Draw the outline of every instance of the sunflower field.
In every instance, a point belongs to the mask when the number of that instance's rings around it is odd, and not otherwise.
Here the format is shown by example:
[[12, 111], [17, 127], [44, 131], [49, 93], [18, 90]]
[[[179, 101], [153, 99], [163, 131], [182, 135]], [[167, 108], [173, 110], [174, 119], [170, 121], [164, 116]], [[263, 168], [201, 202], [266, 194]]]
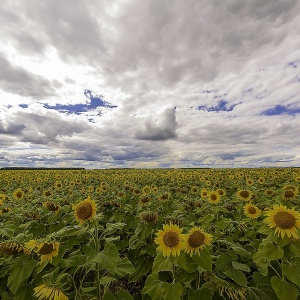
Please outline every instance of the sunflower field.
[[299, 202], [300, 168], [266, 168], [261, 169], [146, 169], [74, 170], [0, 170], [0, 299], [7, 300], [74, 300], [102, 300], [162, 299], [167, 300], [192, 299], [217, 300], [221, 299], [240, 300], [299, 300], [300, 276], [300, 207]]

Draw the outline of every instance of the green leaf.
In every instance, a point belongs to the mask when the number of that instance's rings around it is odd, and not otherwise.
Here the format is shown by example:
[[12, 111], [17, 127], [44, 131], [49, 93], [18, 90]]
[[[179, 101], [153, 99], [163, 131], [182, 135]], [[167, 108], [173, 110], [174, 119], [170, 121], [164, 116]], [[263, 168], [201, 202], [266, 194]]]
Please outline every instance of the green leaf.
[[276, 295], [271, 285], [271, 281], [269, 277], [265, 276], [258, 272], [254, 272], [252, 276], [253, 279], [256, 285], [256, 289], [257, 288], [265, 293], [271, 300], [276, 299]]
[[133, 300], [133, 298], [128, 291], [121, 289], [117, 294], [117, 299], [120, 300]]
[[100, 283], [100, 284], [105, 285], [109, 284], [113, 281], [117, 279], [114, 278], [109, 276], [103, 276], [102, 278], [101, 276]]
[[157, 273], [161, 271], [172, 271], [173, 269], [173, 265], [169, 258], [170, 257], [164, 257], [162, 253], [159, 253], [154, 260], [152, 270], [153, 273]]
[[147, 294], [153, 298], [151, 299], [161, 299], [162, 295], [162, 283], [159, 279], [158, 277], [158, 273], [155, 273], [149, 276], [148, 277], [145, 283], [145, 285], [143, 289], [143, 293], [146, 294]]
[[76, 226], [78, 225], [72, 226], [71, 225], [63, 228], [57, 232], [53, 233], [54, 236], [62, 238], [62, 237], [71, 236], [78, 236], [82, 234], [86, 231], [86, 228], [81, 226]]
[[273, 260], [277, 260], [283, 257], [284, 252], [283, 249], [278, 246], [276, 246], [272, 243], [269, 242], [264, 245], [264, 251], [268, 260], [270, 261]]
[[235, 269], [247, 272], [250, 272], [250, 268], [245, 264], [242, 264], [235, 261], [232, 261], [232, 267]]
[[247, 295], [246, 293], [247, 300], [272, 300], [275, 299], [271, 297], [271, 299], [266, 293], [261, 290], [257, 288], [252, 287], [247, 290]]
[[247, 284], [247, 280], [245, 276], [240, 270], [235, 270], [237, 269], [230, 268], [229, 270], [223, 271], [226, 275], [236, 283], [239, 285], [244, 286], [248, 285]]
[[297, 287], [293, 284], [285, 282], [286, 281], [282, 281], [277, 277], [275, 276], [271, 278], [271, 284], [279, 300], [296, 300], [298, 295], [298, 291]]
[[289, 247], [290, 251], [297, 257], [300, 258], [300, 246], [299, 246], [295, 244], [291, 244]]
[[23, 282], [30, 276], [35, 267], [38, 261], [34, 260], [30, 260], [23, 264], [21, 263], [16, 263], [16, 264], [12, 266], [10, 275], [8, 278], [8, 283], [7, 283], [10, 290], [15, 294], [18, 289]]
[[200, 251], [200, 256], [194, 255], [193, 257], [194, 261], [198, 262], [199, 266], [208, 271], [212, 272], [212, 260], [211, 255], [208, 249], [204, 249]]
[[163, 282], [161, 286], [161, 290], [163, 298], [166, 300], [180, 300], [183, 289], [181, 284], [179, 283], [171, 283]]
[[272, 233], [272, 231], [269, 227], [268, 225], [263, 225], [258, 231], [258, 232], [263, 234], [266, 235], [270, 235], [268, 234]]
[[100, 267], [100, 269], [114, 270], [116, 268], [119, 258], [119, 254], [117, 248], [112, 244], [106, 244], [103, 251], [99, 253], [90, 260], [90, 262], [98, 263]]
[[232, 267], [232, 260], [231, 256], [226, 254], [223, 254], [219, 256], [216, 262], [216, 266], [219, 271], [223, 272], [227, 270]]
[[1, 226], [0, 231], [0, 235], [4, 236], [11, 237], [15, 234], [13, 233], [19, 228], [16, 225], [12, 224], [4, 224], [2, 225]]
[[298, 264], [289, 265], [285, 264], [283, 266], [283, 273], [290, 281], [294, 283], [299, 287], [300, 287], [300, 263], [296, 263]]
[[102, 299], [103, 300], [117, 300], [112, 293], [108, 291], [108, 292], [105, 293]]
[[119, 277], [125, 276], [126, 274], [130, 274], [134, 273], [135, 270], [132, 264], [129, 260], [128, 258], [122, 258], [124, 259], [119, 259], [119, 260], [115, 269], [114, 269], [109, 273], [111, 273], [116, 276]]
[[129, 277], [129, 281], [132, 282], [136, 282], [137, 280], [151, 271], [153, 263], [153, 259], [152, 257], [148, 258], [150, 257], [139, 256], [135, 264], [135, 272]]

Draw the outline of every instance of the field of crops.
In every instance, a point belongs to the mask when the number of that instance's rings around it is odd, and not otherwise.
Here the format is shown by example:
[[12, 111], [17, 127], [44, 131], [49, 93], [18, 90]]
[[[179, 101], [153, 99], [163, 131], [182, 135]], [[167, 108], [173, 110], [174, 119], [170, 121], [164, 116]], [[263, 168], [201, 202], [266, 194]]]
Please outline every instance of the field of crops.
[[163, 299], [168, 300], [185, 299], [280, 300], [298, 300], [300, 284], [300, 246], [298, 230], [300, 226], [300, 210], [298, 189], [300, 184], [300, 168], [270, 168], [266, 169], [252, 169], [120, 170], [0, 170], [0, 298], [4, 300], [19, 300], [38, 299], [42, 300], [143, 299]]

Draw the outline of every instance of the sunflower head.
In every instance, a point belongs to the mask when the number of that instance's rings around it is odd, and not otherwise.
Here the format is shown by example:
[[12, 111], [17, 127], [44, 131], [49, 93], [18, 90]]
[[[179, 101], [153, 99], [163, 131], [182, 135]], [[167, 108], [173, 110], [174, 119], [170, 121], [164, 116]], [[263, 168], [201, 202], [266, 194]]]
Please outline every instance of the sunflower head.
[[213, 236], [209, 234], [204, 232], [203, 230], [198, 227], [195, 227], [190, 230], [188, 234], [185, 235], [185, 237], [184, 241], [186, 246], [185, 247], [185, 252], [191, 255], [190, 256], [194, 255], [192, 254], [196, 254], [200, 255], [200, 251], [206, 246], [207, 246], [211, 245], [212, 237]]
[[253, 194], [251, 191], [247, 190], [239, 190], [236, 194], [238, 198], [242, 200], [247, 201], [251, 200], [251, 198]]
[[244, 206], [244, 212], [246, 216], [252, 219], [256, 219], [260, 216], [261, 212], [259, 208], [256, 207], [256, 206], [249, 203]]
[[180, 228], [176, 225], [175, 225], [171, 223], [168, 225], [163, 225], [163, 230], [159, 230], [155, 239], [155, 242], [158, 246], [158, 250], [163, 253], [164, 256], [176, 256], [180, 255], [181, 249], [182, 251], [185, 247], [184, 240], [184, 234], [181, 234], [182, 230], [182, 228]]
[[220, 194], [216, 191], [212, 191], [208, 193], [208, 199], [209, 203], [213, 204], [217, 204], [220, 200]]
[[274, 205], [273, 209], [269, 209], [266, 214], [268, 216], [265, 220], [265, 221], [268, 225], [270, 228], [275, 229], [275, 234], [281, 235], [282, 239], [286, 235], [289, 237], [293, 236], [293, 237], [297, 239], [298, 237], [297, 229], [299, 229], [300, 227], [300, 213], [294, 210], [294, 207], [293, 209], [289, 209], [285, 206], [279, 205]]
[[89, 195], [88, 198], [78, 203], [77, 205], [73, 206], [74, 214], [76, 218], [77, 221], [81, 224], [87, 221], [91, 221], [96, 214], [96, 205], [95, 201], [91, 200]]
[[49, 210], [50, 211], [54, 211], [58, 212], [60, 209], [60, 205], [55, 204], [52, 202], [45, 202], [44, 201], [43, 206]]
[[149, 212], [143, 212], [140, 216], [140, 220], [145, 224], [156, 224], [158, 219], [158, 214], [155, 212], [151, 212], [147, 211]]
[[283, 190], [282, 198], [283, 200], [287, 200], [295, 198], [297, 196], [297, 192], [295, 190], [291, 189], [286, 189], [288, 190]]
[[24, 197], [25, 193], [19, 188], [18, 189], [14, 191], [13, 196], [14, 194], [15, 199], [20, 200], [22, 200]]
[[35, 288], [34, 289], [34, 296], [38, 298], [40, 300], [69, 300], [69, 298], [64, 294], [60, 288], [44, 284], [43, 284]]

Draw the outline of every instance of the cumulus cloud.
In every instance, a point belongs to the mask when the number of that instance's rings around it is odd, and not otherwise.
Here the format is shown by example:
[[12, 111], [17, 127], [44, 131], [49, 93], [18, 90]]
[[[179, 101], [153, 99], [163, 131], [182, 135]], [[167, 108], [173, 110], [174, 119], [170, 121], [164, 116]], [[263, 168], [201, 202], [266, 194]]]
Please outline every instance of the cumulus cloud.
[[134, 135], [136, 139], [145, 140], [160, 141], [165, 140], [172, 139], [177, 137], [176, 131], [177, 127], [175, 109], [169, 108], [164, 111], [159, 117], [158, 115], [158, 120], [153, 117], [147, 119], [144, 123], [143, 128], [137, 129]]
[[[0, 48], [0, 102], [0, 143], [7, 162], [11, 164], [58, 165], [64, 163], [88, 167], [137, 166], [147, 165], [164, 166], [239, 166], [296, 165], [300, 163], [297, 133], [300, 124], [298, 99], [300, 79], [299, 24], [300, 2], [296, 0], [256, 0], [244, 2], [238, 0], [212, 1], [172, 1], [135, 0], [127, 1], [105, 1], [79, 0], [74, 6], [72, 0], [61, 1], [51, 0], [13, 1], [3, 0], [0, 4], [0, 17], [3, 21], [0, 30], [0, 38], [5, 41]], [[84, 90], [92, 90], [103, 96], [106, 101], [94, 97], [88, 105]]]

